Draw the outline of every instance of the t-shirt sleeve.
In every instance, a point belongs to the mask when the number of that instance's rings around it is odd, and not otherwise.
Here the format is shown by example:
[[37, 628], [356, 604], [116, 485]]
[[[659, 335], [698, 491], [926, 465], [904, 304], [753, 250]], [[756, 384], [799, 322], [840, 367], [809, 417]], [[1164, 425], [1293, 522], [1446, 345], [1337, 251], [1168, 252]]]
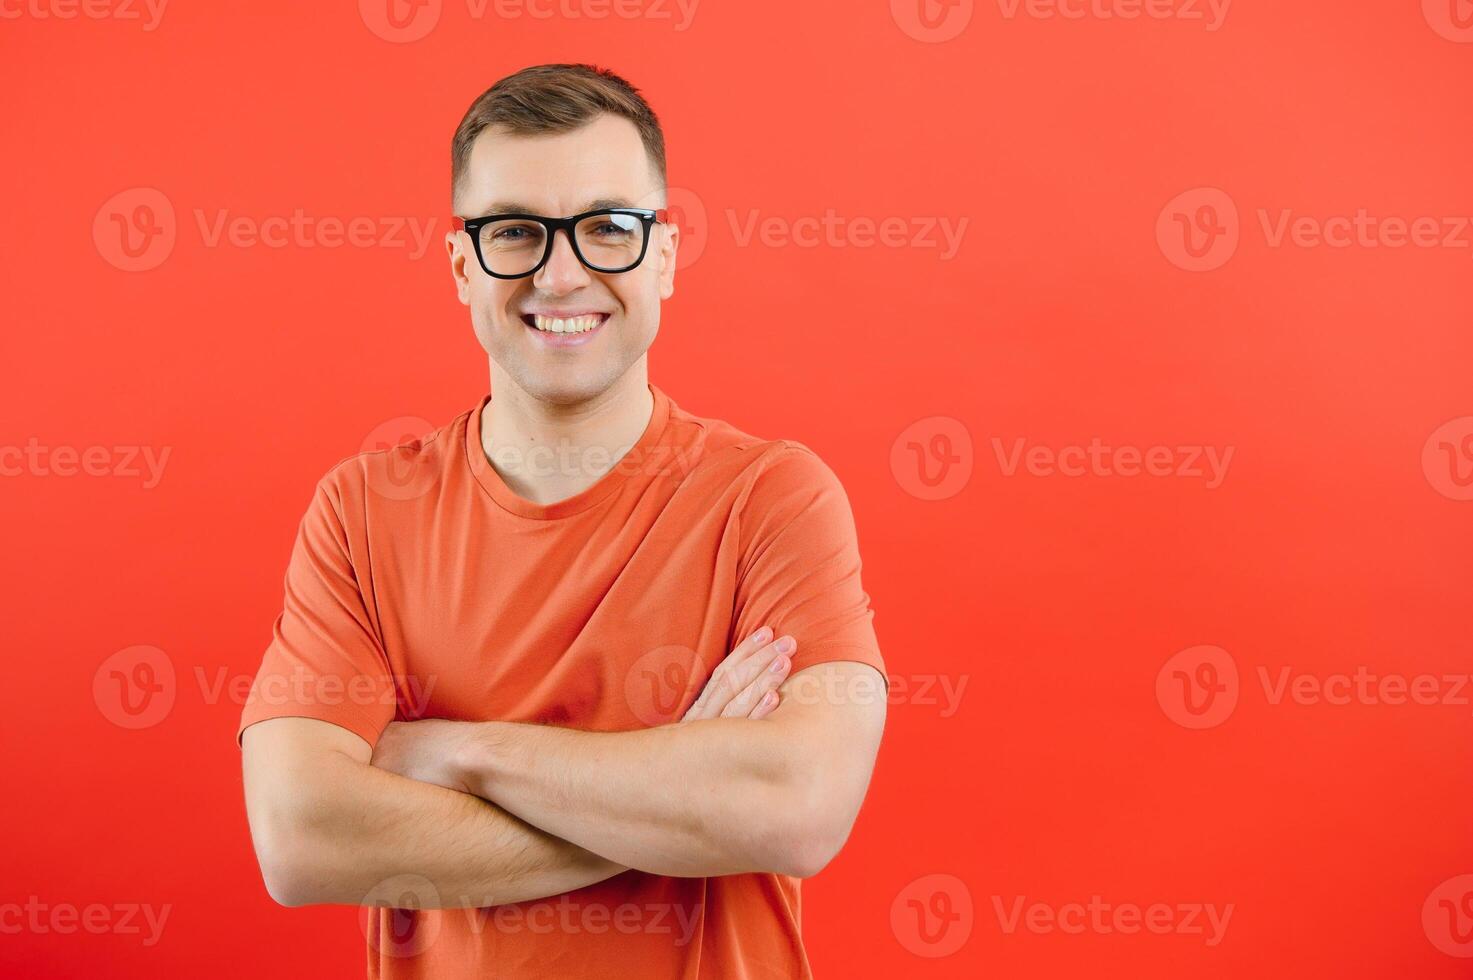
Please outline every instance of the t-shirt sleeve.
[[815, 453], [798, 443], [783, 442], [763, 460], [741, 514], [742, 552], [738, 569], [733, 646], [765, 625], [773, 627], [776, 636], [791, 634], [798, 643], [790, 673], [824, 662], [855, 661], [873, 666], [884, 678], [886, 670], [873, 625], [874, 614], [861, 582], [861, 563], [855, 525], [847, 495], [835, 474]]
[[375, 744], [385, 727], [394, 719], [396, 703], [394, 676], [354, 568], [340, 497], [329, 476], [320, 482], [299, 527], [286, 574], [284, 604], [243, 711], [236, 742], [251, 724], [278, 717], [314, 718], [336, 724]]

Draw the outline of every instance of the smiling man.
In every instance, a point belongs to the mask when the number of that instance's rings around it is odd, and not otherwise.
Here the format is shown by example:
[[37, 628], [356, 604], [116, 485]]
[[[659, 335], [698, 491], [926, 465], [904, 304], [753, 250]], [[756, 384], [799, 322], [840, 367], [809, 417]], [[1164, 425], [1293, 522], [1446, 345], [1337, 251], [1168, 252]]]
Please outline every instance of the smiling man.
[[344, 459], [319, 482], [289, 560], [284, 607], [240, 723], [248, 819], [267, 889], [282, 905], [367, 904], [370, 977], [809, 977], [801, 936], [800, 879], [817, 873], [844, 845], [867, 788], [884, 724], [886, 687], [847, 498], [831, 470], [799, 442], [763, 440], [684, 410], [647, 378], [647, 355], [674, 284], [680, 234], [665, 213], [665, 149], [657, 119], [636, 91], [616, 75], [587, 66], [543, 65], [501, 80], [471, 105], [452, 140], [454, 230], [445, 239], [454, 284], [489, 360], [491, 395], [441, 429], [407, 445]]

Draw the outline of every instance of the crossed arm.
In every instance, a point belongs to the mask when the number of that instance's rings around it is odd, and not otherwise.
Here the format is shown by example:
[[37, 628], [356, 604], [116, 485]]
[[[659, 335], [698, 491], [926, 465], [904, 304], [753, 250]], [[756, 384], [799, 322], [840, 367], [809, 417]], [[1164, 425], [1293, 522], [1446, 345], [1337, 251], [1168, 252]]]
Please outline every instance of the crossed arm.
[[866, 791], [885, 718], [885, 687], [879, 673], [865, 664], [841, 661], [819, 664], [787, 677], [766, 668], [785, 657], [753, 638], [729, 655], [681, 723], [635, 732], [597, 733], [517, 723], [425, 721], [392, 724], [375, 747], [343, 728], [308, 718], [279, 718], [252, 725], [243, 739], [247, 809], [255, 846], [269, 892], [281, 904], [393, 904], [406, 873], [424, 882], [419, 907], [482, 907], [536, 899], [587, 886], [632, 868], [660, 875], [707, 876], [763, 871], [806, 877], [819, 871], [843, 846]]

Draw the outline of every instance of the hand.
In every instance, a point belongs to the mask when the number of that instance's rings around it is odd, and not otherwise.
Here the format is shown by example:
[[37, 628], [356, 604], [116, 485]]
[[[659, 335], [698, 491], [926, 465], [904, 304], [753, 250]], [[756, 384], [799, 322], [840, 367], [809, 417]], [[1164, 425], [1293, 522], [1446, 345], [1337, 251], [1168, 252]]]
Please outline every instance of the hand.
[[371, 759], [372, 766], [412, 779], [463, 792], [469, 792], [454, 765], [460, 750], [474, 727], [474, 723], [436, 719], [423, 719], [414, 721], [389, 723], [374, 748]]
[[776, 709], [779, 699], [777, 688], [787, 677], [792, 665], [791, 656], [796, 649], [796, 640], [786, 635], [771, 643], [772, 630], [764, 626], [733, 650], [717, 667], [701, 694], [682, 719], [682, 723], [719, 717], [761, 719]]

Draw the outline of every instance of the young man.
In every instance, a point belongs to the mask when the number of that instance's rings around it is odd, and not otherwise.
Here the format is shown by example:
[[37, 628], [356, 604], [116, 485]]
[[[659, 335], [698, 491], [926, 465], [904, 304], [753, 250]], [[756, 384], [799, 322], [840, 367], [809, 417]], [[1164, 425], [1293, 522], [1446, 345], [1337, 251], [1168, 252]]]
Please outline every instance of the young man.
[[367, 904], [370, 977], [785, 978], [810, 976], [801, 940], [799, 879], [817, 873], [844, 844], [867, 788], [884, 723], [886, 686], [847, 499], [832, 471], [800, 443], [762, 440], [683, 410], [647, 379], [647, 354], [675, 280], [678, 229], [666, 220], [664, 138], [646, 102], [620, 77], [586, 66], [532, 67], [500, 81], [473, 103], [452, 140], [454, 230], [446, 239], [453, 280], [489, 359], [492, 396], [423, 440], [343, 460], [321, 480], [299, 531], [286, 579], [285, 605], [241, 721], [246, 805], [268, 892], [282, 905]]

